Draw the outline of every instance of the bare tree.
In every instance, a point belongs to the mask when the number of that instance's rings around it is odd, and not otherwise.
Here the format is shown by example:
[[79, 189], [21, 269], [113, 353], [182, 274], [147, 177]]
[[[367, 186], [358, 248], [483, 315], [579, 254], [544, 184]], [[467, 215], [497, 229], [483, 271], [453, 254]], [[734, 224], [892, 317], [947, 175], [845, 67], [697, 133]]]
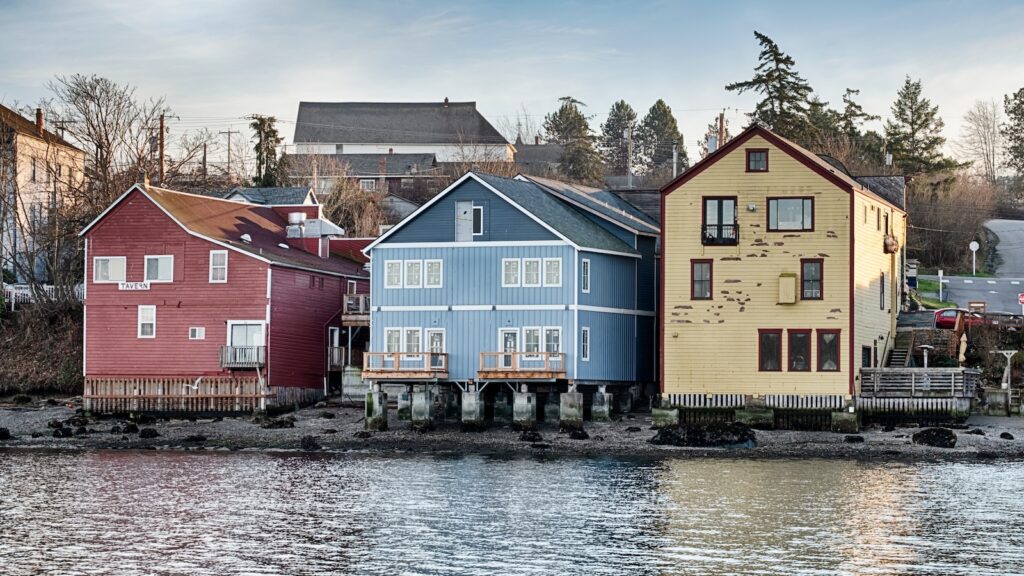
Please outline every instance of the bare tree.
[[960, 174], [943, 174], [914, 180], [907, 190], [907, 210], [911, 229], [908, 234], [908, 252], [926, 266], [953, 268], [967, 266], [968, 252], [964, 249], [971, 241], [981, 237], [983, 223], [992, 217], [996, 205], [997, 197], [994, 185], [983, 178]]
[[326, 218], [344, 228], [348, 236], [355, 237], [375, 237], [379, 234], [380, 226], [388, 222], [390, 215], [383, 204], [383, 194], [379, 192], [362, 190], [354, 180], [346, 178], [341, 178], [335, 181], [331, 192], [323, 202], [323, 211]]
[[984, 101], [978, 100], [974, 105], [964, 116], [964, 123], [959, 141], [955, 143], [956, 150], [964, 157], [972, 161], [977, 172], [989, 182], [996, 182], [999, 167], [1002, 161], [1003, 145], [1003, 137], [1000, 129], [1003, 119], [1000, 109], [994, 100]]
[[510, 142], [514, 142], [518, 139], [527, 144], [534, 142], [535, 138], [541, 134], [542, 128], [536, 121], [534, 116], [530, 114], [523, 104], [519, 111], [513, 116], [506, 116], [499, 119], [496, 127], [501, 134]]

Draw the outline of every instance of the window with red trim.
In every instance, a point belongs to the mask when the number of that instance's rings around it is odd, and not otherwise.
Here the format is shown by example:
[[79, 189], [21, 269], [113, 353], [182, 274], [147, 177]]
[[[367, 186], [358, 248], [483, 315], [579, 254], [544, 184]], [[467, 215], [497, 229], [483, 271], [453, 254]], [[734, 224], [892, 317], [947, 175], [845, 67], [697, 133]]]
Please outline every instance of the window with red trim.
[[768, 172], [768, 149], [746, 149], [746, 172]]
[[708, 259], [703, 260], [691, 260], [691, 299], [698, 300], [706, 299], [708, 300], [712, 299], [713, 260]]
[[825, 372], [840, 371], [840, 330], [825, 330], [819, 329], [817, 332], [818, 371]]
[[811, 330], [805, 330], [791, 329], [787, 331], [788, 341], [788, 371], [811, 371]]
[[762, 329], [758, 331], [759, 344], [758, 342], [758, 355], [759, 371], [781, 371], [782, 367], [781, 363], [782, 359], [782, 330], [776, 329]]
[[819, 300], [823, 299], [823, 259], [801, 259], [801, 300]]

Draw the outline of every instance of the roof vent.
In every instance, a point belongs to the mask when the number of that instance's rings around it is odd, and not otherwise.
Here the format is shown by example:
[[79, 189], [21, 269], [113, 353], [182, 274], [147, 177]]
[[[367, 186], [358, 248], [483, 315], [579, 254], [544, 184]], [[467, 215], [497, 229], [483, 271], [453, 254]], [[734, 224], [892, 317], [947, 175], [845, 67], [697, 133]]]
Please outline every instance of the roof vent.
[[444, 107], [447, 108], [449, 103], [449, 99], [450, 98], [446, 97], [444, 99]]
[[251, 244], [252, 240], [251, 236], [248, 233], [240, 235], [240, 239], [241, 241], [247, 244]]
[[279, 247], [283, 249], [288, 249], [290, 248], [288, 244], [284, 243], [279, 243], [278, 246]]

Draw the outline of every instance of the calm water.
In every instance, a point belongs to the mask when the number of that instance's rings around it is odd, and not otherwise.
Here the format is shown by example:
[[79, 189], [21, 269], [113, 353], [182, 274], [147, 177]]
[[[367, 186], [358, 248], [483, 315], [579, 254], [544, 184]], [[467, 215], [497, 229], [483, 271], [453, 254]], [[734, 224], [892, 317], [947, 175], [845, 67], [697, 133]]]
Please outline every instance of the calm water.
[[249, 453], [100, 452], [84, 453], [0, 452], [0, 574], [13, 574], [683, 574], [1021, 574], [1024, 567], [1024, 463], [964, 464], [871, 464], [837, 461], [630, 460], [594, 459], [507, 460], [476, 456], [456, 458], [280, 455]]

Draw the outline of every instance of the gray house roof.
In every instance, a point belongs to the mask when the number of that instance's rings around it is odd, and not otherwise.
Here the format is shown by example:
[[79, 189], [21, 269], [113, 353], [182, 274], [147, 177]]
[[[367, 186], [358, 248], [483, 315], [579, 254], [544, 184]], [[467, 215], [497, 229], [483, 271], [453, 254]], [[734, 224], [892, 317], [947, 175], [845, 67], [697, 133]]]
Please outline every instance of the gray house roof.
[[507, 140], [477, 111], [475, 102], [386, 103], [354, 102], [329, 103], [325, 102], [300, 102], [294, 138], [294, 143], [361, 143], [368, 144], [385, 143], [408, 144], [508, 144]]
[[597, 213], [628, 229], [651, 234], [658, 234], [660, 230], [658, 222], [628, 202], [609, 191], [550, 179], [531, 176], [523, 176], [535, 183], [565, 197], [568, 201], [577, 203], [585, 208]]
[[574, 207], [540, 186], [533, 182], [506, 178], [485, 174], [473, 173], [480, 179], [506, 196], [521, 207], [580, 247], [631, 254], [637, 254], [636, 250], [619, 239], [591, 220]]
[[856, 178], [856, 181], [869, 190], [901, 209], [905, 210], [906, 179], [902, 176], [861, 176]]
[[624, 201], [635, 207], [648, 216], [653, 221], [657, 223], [660, 219], [661, 203], [661, 194], [659, 189], [623, 189], [614, 191], [615, 195]]
[[310, 196], [314, 204], [318, 202], [310, 187], [235, 187], [224, 195], [224, 199], [230, 199], [237, 194], [241, 196], [250, 203], [264, 205], [300, 205], [305, 203]]
[[514, 156], [515, 162], [525, 167], [554, 167], [560, 164], [562, 155], [564, 151], [564, 146], [556, 143], [538, 144], [523, 144], [517, 141], [516, 146], [516, 151]]
[[391, 176], [412, 175], [431, 170], [436, 167], [436, 158], [434, 154], [340, 154], [333, 156], [339, 160], [348, 164], [350, 173], [354, 175], [379, 175], [381, 160], [385, 160], [385, 175]]

